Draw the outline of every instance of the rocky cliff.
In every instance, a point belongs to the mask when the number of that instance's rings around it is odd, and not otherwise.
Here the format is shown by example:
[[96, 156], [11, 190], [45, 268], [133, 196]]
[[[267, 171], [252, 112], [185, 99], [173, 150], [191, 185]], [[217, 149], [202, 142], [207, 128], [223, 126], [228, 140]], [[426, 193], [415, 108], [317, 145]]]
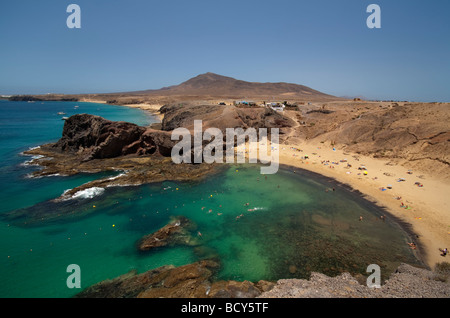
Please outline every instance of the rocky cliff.
[[127, 122], [115, 122], [107, 120], [101, 117], [87, 114], [80, 114], [69, 117], [65, 122], [61, 138], [52, 147], [57, 150], [74, 154], [82, 158], [83, 161], [98, 159], [113, 158], [132, 154], [139, 155], [150, 155], [156, 153], [163, 156], [170, 156], [170, 151], [174, 144], [171, 140], [170, 133], [143, 127]]

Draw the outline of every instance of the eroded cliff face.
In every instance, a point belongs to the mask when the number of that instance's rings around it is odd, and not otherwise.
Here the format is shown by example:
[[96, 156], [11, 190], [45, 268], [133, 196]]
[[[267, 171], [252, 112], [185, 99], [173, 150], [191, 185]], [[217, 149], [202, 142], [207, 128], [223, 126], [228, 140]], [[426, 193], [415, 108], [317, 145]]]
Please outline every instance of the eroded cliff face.
[[157, 154], [163, 156], [170, 156], [170, 151], [174, 144], [171, 138], [170, 133], [143, 127], [127, 122], [115, 122], [107, 120], [101, 117], [87, 114], [80, 114], [72, 116], [66, 120], [63, 130], [61, 139], [52, 146], [55, 150], [71, 153], [78, 156], [84, 161], [95, 159], [113, 158], [132, 154], [139, 155], [146, 155]]

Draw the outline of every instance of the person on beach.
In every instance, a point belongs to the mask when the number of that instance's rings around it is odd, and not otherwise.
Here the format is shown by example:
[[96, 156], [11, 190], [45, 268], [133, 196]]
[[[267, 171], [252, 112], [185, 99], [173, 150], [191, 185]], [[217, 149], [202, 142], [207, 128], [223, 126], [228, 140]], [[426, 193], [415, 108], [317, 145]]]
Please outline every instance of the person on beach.
[[442, 249], [444, 250], [440, 249], [441, 253], [442, 251], [441, 256], [445, 257], [448, 253], [448, 249], [446, 248]]
[[416, 249], [416, 247], [415, 243], [411, 242], [412, 243], [407, 243], [410, 247], [412, 249]]

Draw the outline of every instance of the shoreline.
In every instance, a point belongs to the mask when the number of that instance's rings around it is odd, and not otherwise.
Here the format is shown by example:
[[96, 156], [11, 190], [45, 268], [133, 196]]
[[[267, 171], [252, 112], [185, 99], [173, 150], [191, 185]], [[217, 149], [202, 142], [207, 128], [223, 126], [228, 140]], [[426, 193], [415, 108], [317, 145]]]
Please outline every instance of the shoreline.
[[[412, 224], [406, 222], [391, 212], [386, 206], [380, 205], [380, 203], [375, 201], [371, 198], [348, 183], [344, 183], [332, 177], [309, 170], [303, 167], [294, 166], [280, 163], [279, 169], [297, 174], [298, 172], [299, 178], [302, 174], [314, 180], [318, 179], [322, 183], [329, 182], [331, 187], [338, 189], [341, 188], [350, 193], [356, 200], [358, 204], [362, 204], [364, 206], [368, 206], [381, 214], [379, 216], [383, 215], [392, 223], [405, 233], [408, 238], [416, 242], [421, 240], [417, 238], [417, 234], [414, 230]], [[425, 261], [426, 251], [423, 250], [423, 246], [419, 245], [413, 253], [419, 263], [431, 270]]]
[[164, 115], [158, 110], [164, 105], [154, 104], [140, 103], [142, 104], [128, 104], [118, 105], [121, 106], [133, 108], [137, 108], [148, 112], [152, 115], [158, 118], [160, 122], [161, 122], [164, 117]]
[[[444, 213], [450, 210], [450, 204], [446, 201], [446, 197], [450, 191], [450, 182], [444, 179], [440, 179], [430, 173], [411, 168], [413, 174], [407, 174], [409, 169], [405, 163], [393, 162], [396, 158], [375, 158], [355, 153], [346, 152], [342, 147], [328, 144], [301, 140], [294, 143], [288, 142], [278, 144], [280, 155], [278, 164], [313, 172], [322, 176], [330, 178], [348, 187], [353, 192], [358, 191], [363, 198], [390, 214], [403, 229], [408, 228], [407, 234], [413, 234], [420, 256], [419, 260], [432, 269], [436, 264], [448, 260], [441, 256], [439, 249], [450, 247], [450, 213]], [[161, 121], [165, 115], [158, 112], [160, 105], [140, 104], [130, 104], [122, 106], [139, 108], [149, 112], [153, 115], [158, 114]], [[362, 170], [357, 169], [361, 166], [366, 166], [368, 174], [364, 175]], [[419, 182], [425, 186], [422, 187], [416, 186], [414, 182]], [[309, 155], [309, 160], [301, 159], [303, 155]], [[348, 169], [344, 168], [348, 162], [353, 166]], [[405, 178], [405, 182], [396, 182], [400, 178]], [[401, 203], [407, 205], [408, 209], [400, 207]], [[323, 165], [321, 161], [329, 161], [328, 165]], [[344, 159], [348, 159], [346, 163], [339, 162]], [[393, 187], [389, 190], [388, 185]], [[401, 197], [400, 201], [395, 199]]]
[[[420, 171], [414, 170], [411, 175], [405, 173], [408, 169], [398, 164], [386, 164], [391, 161], [355, 154], [350, 154], [341, 149], [320, 145], [302, 142], [301, 146], [290, 144], [280, 144], [280, 164], [313, 172], [332, 179], [347, 186], [354, 191], [358, 191], [362, 197], [379, 207], [385, 209], [388, 213], [396, 218], [396, 223], [400, 222], [403, 229], [407, 225], [414, 235], [418, 235], [418, 251], [421, 256], [420, 260], [432, 269], [436, 263], [447, 260], [440, 255], [439, 248], [446, 248], [450, 243], [450, 216], [444, 212], [449, 211], [448, 204], [445, 200], [445, 194], [450, 192], [450, 185], [434, 177], [426, 175], [425, 179], [417, 178], [417, 175], [423, 175]], [[366, 166], [368, 174], [364, 175], [363, 170], [357, 170], [362, 165]], [[413, 183], [419, 180], [425, 186], [419, 187]], [[397, 178], [406, 178], [405, 182], [397, 182]], [[402, 202], [411, 209], [399, 207]], [[347, 163], [351, 164], [352, 168], [346, 168]], [[304, 155], [308, 155], [309, 159], [304, 159]], [[345, 163], [339, 161], [347, 159]], [[321, 163], [328, 160], [327, 164]], [[402, 197], [398, 201], [396, 197]], [[392, 185], [391, 189], [386, 187]]]
[[158, 111], [164, 105], [156, 104], [141, 103], [137, 104], [109, 104], [108, 101], [104, 100], [91, 99], [87, 98], [83, 98], [79, 100], [79, 102], [94, 103], [125, 107], [136, 108], [149, 112], [149, 113], [157, 118], [158, 118], [159, 122], [161, 122], [164, 117], [164, 115]]

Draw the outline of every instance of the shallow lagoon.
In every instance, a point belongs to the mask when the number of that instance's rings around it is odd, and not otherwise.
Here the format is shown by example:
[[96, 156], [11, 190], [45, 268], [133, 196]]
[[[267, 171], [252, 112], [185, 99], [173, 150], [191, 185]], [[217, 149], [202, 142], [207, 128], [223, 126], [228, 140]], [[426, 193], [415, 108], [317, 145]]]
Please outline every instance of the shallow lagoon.
[[[407, 234], [388, 218], [385, 222], [379, 218], [383, 211], [336, 184], [328, 184], [325, 179], [318, 181], [299, 171], [281, 170], [276, 175], [262, 176], [257, 167], [232, 166], [206, 180], [194, 182], [167, 182], [136, 187], [121, 187], [107, 188], [104, 193], [91, 199], [76, 199], [63, 203], [43, 202], [38, 208], [70, 209], [70, 214], [57, 219], [29, 224], [27, 218], [16, 219], [2, 233], [11, 244], [7, 253], [12, 256], [3, 262], [10, 275], [2, 278], [4, 287], [25, 273], [42, 288], [17, 288], [17, 295], [27, 291], [33, 296], [69, 296], [76, 292], [65, 287], [65, 268], [72, 263], [80, 265], [82, 272], [82, 286], [86, 287], [101, 280], [114, 277], [135, 269], [141, 272], [167, 264], [183, 265], [205, 258], [219, 258], [221, 266], [216, 279], [248, 280], [253, 281], [286, 278], [308, 278], [312, 270], [334, 276], [344, 271], [365, 275], [367, 266], [374, 263], [380, 265], [385, 278], [402, 262], [415, 263], [416, 259], [407, 245]], [[195, 223], [192, 235], [196, 242], [195, 246], [166, 247], [147, 252], [139, 252], [135, 244], [142, 236], [154, 232], [168, 223], [172, 216], [184, 215]]]

